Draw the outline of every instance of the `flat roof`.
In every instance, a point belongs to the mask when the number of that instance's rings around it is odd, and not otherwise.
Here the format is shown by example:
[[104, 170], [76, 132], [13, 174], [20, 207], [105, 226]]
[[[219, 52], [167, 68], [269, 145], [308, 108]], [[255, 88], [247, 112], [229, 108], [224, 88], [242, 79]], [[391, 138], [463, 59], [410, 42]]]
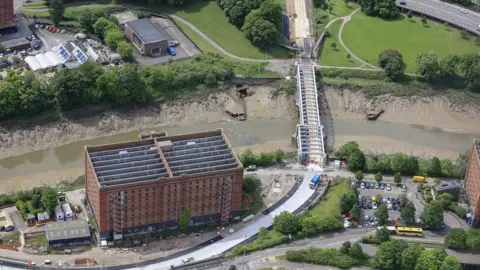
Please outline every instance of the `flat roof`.
[[46, 236], [48, 241], [59, 240], [64, 240], [80, 238], [90, 237], [90, 233], [89, 226], [86, 220], [80, 219], [82, 220], [78, 220], [56, 223], [47, 223], [45, 227], [46, 229]]
[[223, 131], [219, 130], [175, 136], [160, 137], [109, 145], [97, 146], [87, 146], [86, 149], [101, 186], [108, 186], [175, 177], [242, 167], [236, 156], [225, 137]]
[[25, 38], [27, 37], [20, 37], [18, 38], [17, 38], [0, 42], [5, 49], [6, 49], [10, 48], [27, 44], [31, 44], [32, 43]]
[[437, 192], [445, 191], [447, 190], [458, 189], [459, 187], [456, 181], [452, 180], [450, 181], [441, 182], [439, 185], [435, 185], [434, 187]]
[[129, 21], [125, 23], [129, 28], [131, 28], [138, 38], [145, 44], [153, 43], [170, 39], [170, 37], [166, 31], [160, 26], [151, 22], [148, 18], [143, 18], [145, 19], [141, 19], [133, 21]]

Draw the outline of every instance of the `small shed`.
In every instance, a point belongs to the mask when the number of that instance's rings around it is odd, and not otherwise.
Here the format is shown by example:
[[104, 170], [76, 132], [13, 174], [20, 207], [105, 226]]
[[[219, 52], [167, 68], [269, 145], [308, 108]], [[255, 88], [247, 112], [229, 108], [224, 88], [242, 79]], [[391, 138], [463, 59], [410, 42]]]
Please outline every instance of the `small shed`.
[[42, 212], [37, 214], [37, 220], [38, 220], [37, 224], [44, 224], [50, 220], [50, 217], [48, 213], [46, 212]]
[[69, 219], [73, 218], [73, 211], [71, 209], [70, 205], [67, 203], [66, 203], [62, 205], [62, 209], [65, 215], [65, 219]]
[[36, 219], [34, 215], [29, 213], [26, 218], [27, 224], [30, 227], [32, 227], [36, 225]]
[[448, 193], [451, 194], [456, 201], [458, 200], [460, 192], [460, 188], [457, 182], [453, 180], [449, 181], [442, 181], [439, 185], [435, 185], [433, 188], [435, 198], [440, 194], [444, 193]]

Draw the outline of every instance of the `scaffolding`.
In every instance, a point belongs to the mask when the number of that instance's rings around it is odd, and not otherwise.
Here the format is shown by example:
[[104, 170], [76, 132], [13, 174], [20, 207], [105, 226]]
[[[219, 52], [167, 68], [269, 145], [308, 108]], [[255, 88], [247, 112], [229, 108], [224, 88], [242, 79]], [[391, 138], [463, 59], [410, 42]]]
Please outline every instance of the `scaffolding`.
[[232, 178], [233, 177], [229, 176], [223, 179], [222, 183], [222, 187], [221, 204], [220, 202], [221, 208], [221, 223], [224, 224], [228, 222], [230, 218], [231, 203], [232, 191]]
[[113, 231], [114, 236], [114, 240], [119, 240], [123, 238], [124, 218], [124, 208], [123, 208], [125, 201], [125, 195], [124, 191], [120, 191], [122, 192], [114, 193], [110, 194], [110, 208], [112, 209]]

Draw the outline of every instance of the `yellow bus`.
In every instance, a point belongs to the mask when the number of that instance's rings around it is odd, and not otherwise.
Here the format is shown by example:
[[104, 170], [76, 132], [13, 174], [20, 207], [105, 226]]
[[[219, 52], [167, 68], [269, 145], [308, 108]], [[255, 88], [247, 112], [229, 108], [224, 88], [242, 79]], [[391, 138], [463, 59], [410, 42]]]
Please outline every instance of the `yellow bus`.
[[410, 227], [396, 227], [395, 233], [398, 235], [405, 236], [416, 236], [420, 237], [423, 236], [423, 232], [422, 228]]
[[426, 181], [425, 177], [421, 176], [413, 176], [413, 181], [415, 182], [426, 183]]

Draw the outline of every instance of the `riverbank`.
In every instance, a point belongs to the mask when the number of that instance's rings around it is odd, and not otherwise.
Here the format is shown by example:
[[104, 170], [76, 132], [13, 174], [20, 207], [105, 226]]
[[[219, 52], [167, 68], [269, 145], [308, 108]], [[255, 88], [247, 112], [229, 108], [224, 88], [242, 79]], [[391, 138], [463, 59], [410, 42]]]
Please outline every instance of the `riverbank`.
[[395, 123], [407, 124], [433, 128], [448, 132], [468, 134], [480, 134], [480, 105], [478, 101], [460, 92], [453, 93], [449, 96], [443, 95], [439, 95], [431, 97], [396, 97], [389, 95], [383, 95], [370, 99], [366, 98], [364, 94], [360, 91], [340, 90], [327, 86], [325, 90], [327, 100], [331, 109], [332, 116], [334, 120], [361, 120], [366, 119], [365, 112], [368, 110], [376, 110], [383, 109], [384, 113], [379, 118], [379, 120]]

